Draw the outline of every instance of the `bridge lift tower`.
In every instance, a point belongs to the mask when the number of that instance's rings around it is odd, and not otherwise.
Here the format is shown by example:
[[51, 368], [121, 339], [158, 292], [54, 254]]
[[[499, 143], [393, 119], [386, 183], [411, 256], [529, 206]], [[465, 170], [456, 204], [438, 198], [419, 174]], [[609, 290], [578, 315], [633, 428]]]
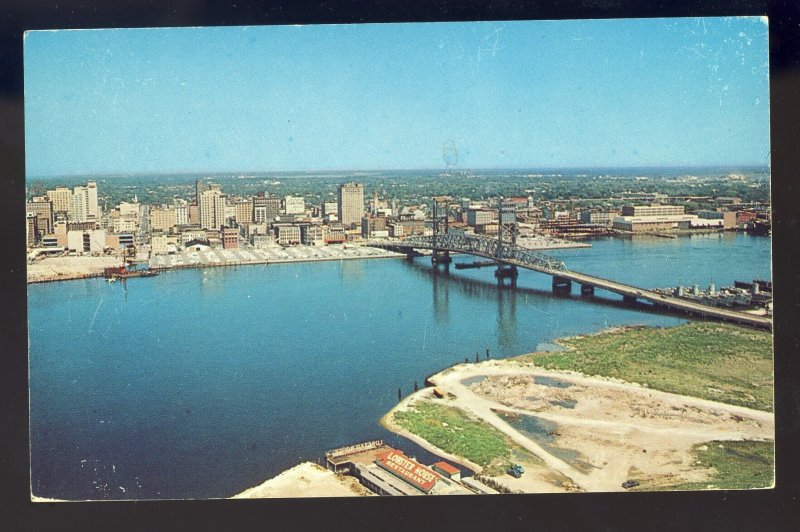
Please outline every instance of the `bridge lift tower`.
[[449, 203], [451, 198], [447, 196], [438, 196], [432, 198], [433, 236], [433, 248], [431, 259], [433, 265], [444, 264], [446, 268], [452, 261], [449, 251], [445, 249], [444, 250], [436, 249], [437, 241], [437, 237], [448, 234], [449, 224], [449, 217], [448, 213]]
[[[516, 220], [516, 207], [512, 202], [505, 200], [501, 203], [499, 213], [497, 258], [504, 258], [505, 244], [510, 243], [513, 247], [516, 243], [516, 239], [518, 232], [518, 228]], [[516, 280], [518, 276], [517, 266], [513, 265], [508, 265], [498, 261], [495, 273], [499, 285], [504, 285], [507, 278], [512, 286], [516, 286]]]

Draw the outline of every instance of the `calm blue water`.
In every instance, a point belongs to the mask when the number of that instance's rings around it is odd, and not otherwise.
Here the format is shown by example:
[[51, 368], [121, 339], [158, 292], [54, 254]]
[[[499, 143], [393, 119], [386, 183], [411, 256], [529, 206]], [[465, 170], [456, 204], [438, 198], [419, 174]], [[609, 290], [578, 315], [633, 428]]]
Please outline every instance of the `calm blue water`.
[[[621, 324], [676, 325], [685, 319], [631, 310], [611, 295], [601, 304], [550, 295], [550, 277], [521, 270], [516, 292], [496, 289], [492, 269], [433, 271], [427, 257], [414, 260], [388, 259], [240, 267], [236, 269], [185, 270], [110, 284], [98, 278], [29, 286], [30, 382], [32, 481], [34, 495], [66, 499], [177, 498], [226, 497], [257, 484], [300, 461], [320, 459], [326, 449], [375, 438], [386, 438], [424, 459], [425, 454], [379, 427], [378, 419], [396, 403], [398, 387], [406, 395], [429, 374], [489, 349], [493, 359], [528, 352], [561, 336], [590, 332]], [[571, 268], [647, 287], [714, 282], [720, 286], [739, 280], [770, 277], [770, 240], [742, 235], [709, 236], [674, 239], [597, 240], [592, 248], [553, 252]]]

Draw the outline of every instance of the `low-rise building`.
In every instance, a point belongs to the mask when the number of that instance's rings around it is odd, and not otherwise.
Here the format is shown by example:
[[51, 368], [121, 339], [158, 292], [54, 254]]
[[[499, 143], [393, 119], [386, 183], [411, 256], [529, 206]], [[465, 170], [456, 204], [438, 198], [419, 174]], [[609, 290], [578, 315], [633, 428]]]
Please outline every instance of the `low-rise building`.
[[641, 232], [655, 232], [676, 229], [689, 229], [691, 221], [699, 218], [695, 215], [680, 214], [680, 215], [644, 216], [620, 216], [615, 218], [613, 222], [613, 228], [620, 231], [630, 232], [634, 233]]
[[585, 223], [606, 225], [610, 225], [615, 217], [619, 214], [615, 212], [592, 210], [585, 210], [581, 212], [580, 218], [581, 222]]
[[388, 225], [389, 236], [393, 238], [400, 238], [404, 236], [403, 225], [402, 223], [392, 223]]
[[299, 214], [301, 215], [305, 213], [305, 203], [303, 197], [293, 196], [286, 196], [284, 199], [284, 212], [287, 214]]
[[272, 225], [275, 231], [276, 239], [279, 244], [283, 246], [295, 245], [300, 244], [301, 238], [300, 227], [293, 224], [287, 224], [277, 223]]
[[470, 208], [467, 212], [467, 224], [473, 227], [490, 224], [497, 214], [493, 209], [477, 208]]
[[313, 245], [318, 246], [324, 244], [324, 233], [323, 226], [318, 224], [300, 224], [301, 238], [301, 243], [304, 245]]
[[386, 231], [386, 218], [381, 216], [371, 216], [367, 215], [362, 218], [361, 223], [361, 236], [364, 238], [369, 238], [373, 236], [376, 231], [381, 232]]
[[342, 243], [346, 241], [346, 237], [343, 225], [337, 222], [338, 223], [333, 223], [323, 226], [323, 239], [326, 244], [338, 243]]
[[222, 243], [224, 249], [239, 249], [239, 231], [238, 227], [223, 227], [221, 233]]
[[67, 232], [67, 248], [71, 251], [80, 253], [93, 252], [103, 252], [106, 246], [105, 238], [106, 234], [105, 229], [96, 229], [92, 230], [71, 230]]

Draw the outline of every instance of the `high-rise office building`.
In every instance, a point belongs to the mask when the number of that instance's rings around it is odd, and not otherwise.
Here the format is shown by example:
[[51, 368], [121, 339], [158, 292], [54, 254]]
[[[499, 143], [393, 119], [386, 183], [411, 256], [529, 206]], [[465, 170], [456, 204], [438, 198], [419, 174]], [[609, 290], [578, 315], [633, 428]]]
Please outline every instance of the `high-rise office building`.
[[73, 189], [71, 200], [71, 207], [69, 213], [69, 217], [71, 221], [80, 221], [99, 220], [100, 216], [98, 203], [97, 188], [95, 181], [89, 181], [86, 186], [78, 186]]
[[236, 210], [235, 217], [237, 224], [249, 224], [253, 222], [254, 203], [252, 198], [248, 199], [241, 199], [236, 202], [235, 206]]
[[200, 224], [203, 229], [218, 229], [225, 223], [225, 199], [219, 190], [207, 189], [200, 194]]
[[47, 196], [53, 204], [53, 212], [70, 213], [72, 206], [72, 191], [67, 187], [56, 187], [55, 189], [47, 191]]
[[364, 213], [364, 192], [363, 185], [358, 183], [348, 183], [339, 186], [338, 191], [338, 201], [339, 219], [345, 226], [349, 226], [360, 223]]
[[189, 225], [189, 218], [188, 207], [186, 200], [180, 199], [175, 199], [176, 223], [178, 225]]
[[91, 180], [87, 182], [86, 188], [88, 211], [88, 215], [89, 219], [100, 220], [100, 214], [98, 202], [98, 189], [95, 181]]
[[89, 196], [86, 187], [78, 186], [74, 188], [72, 196], [72, 204], [69, 216], [70, 220], [80, 222], [89, 220]]

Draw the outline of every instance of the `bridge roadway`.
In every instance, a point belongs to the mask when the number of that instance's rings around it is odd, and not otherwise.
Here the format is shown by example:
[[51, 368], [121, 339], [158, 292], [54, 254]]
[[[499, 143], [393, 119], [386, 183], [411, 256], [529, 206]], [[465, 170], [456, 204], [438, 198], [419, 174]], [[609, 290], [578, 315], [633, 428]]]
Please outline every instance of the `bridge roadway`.
[[763, 329], [772, 329], [772, 322], [770, 318], [703, 304], [681, 298], [663, 295], [644, 289], [598, 277], [568, 270], [563, 262], [543, 254], [535, 250], [504, 243], [500, 250], [496, 239], [452, 233], [433, 236], [415, 236], [399, 242], [369, 242], [367, 245], [405, 253], [409, 253], [417, 249], [426, 249], [470, 254], [495, 260], [500, 263], [533, 270], [553, 276], [553, 292], [570, 293], [572, 281], [581, 284], [581, 295], [591, 295], [598, 288], [621, 295], [625, 301], [632, 302], [639, 300], [649, 301], [658, 307], [685, 312], [696, 315]]

